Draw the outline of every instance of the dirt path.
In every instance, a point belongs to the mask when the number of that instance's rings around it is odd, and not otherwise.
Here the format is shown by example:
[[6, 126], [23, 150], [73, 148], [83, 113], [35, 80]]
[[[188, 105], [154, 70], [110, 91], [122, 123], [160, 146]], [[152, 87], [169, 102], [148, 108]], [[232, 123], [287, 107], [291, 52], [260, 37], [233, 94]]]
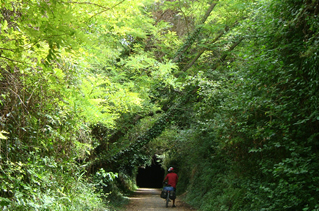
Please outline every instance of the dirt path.
[[167, 208], [166, 209], [165, 200], [161, 198], [160, 197], [160, 189], [144, 188], [139, 188], [131, 198], [130, 196], [130, 201], [128, 205], [126, 206], [125, 210], [130, 211], [143, 211], [145, 210], [162, 211], [172, 210], [177, 211], [191, 211], [189, 210], [195, 211], [195, 210], [184, 203], [177, 198], [176, 201], [176, 207], [172, 208], [172, 202], [169, 203], [169, 207]]

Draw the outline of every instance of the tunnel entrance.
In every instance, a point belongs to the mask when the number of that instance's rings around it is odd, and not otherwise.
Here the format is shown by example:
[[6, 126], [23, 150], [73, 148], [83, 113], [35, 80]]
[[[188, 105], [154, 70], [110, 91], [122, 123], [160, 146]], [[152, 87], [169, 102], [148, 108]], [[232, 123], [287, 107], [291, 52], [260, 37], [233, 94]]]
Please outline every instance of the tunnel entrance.
[[136, 181], [138, 187], [151, 188], [160, 188], [163, 186], [162, 184], [164, 177], [165, 172], [158, 161], [158, 159], [155, 154], [152, 159], [152, 163], [151, 166], [144, 167], [140, 167], [138, 170]]

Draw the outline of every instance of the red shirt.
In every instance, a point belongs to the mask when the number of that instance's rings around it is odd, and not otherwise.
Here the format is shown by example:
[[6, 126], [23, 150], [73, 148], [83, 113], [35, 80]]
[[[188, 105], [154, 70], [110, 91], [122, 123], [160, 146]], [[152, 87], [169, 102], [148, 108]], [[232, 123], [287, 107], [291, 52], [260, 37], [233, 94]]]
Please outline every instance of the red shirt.
[[164, 181], [167, 180], [168, 180], [168, 185], [172, 186], [172, 187], [176, 188], [176, 187], [178, 180], [178, 176], [177, 174], [172, 172], [173, 173], [168, 173], [165, 178]]

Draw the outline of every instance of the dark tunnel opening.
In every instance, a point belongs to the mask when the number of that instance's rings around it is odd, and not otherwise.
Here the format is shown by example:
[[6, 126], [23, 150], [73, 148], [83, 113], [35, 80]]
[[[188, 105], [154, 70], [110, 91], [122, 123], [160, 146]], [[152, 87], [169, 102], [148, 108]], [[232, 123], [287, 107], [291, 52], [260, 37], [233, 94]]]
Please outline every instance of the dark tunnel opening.
[[138, 187], [149, 188], [160, 188], [164, 185], [162, 183], [163, 181], [165, 172], [158, 161], [158, 159], [155, 155], [152, 160], [152, 162], [151, 166], [144, 167], [140, 167], [138, 170], [138, 175], [137, 173], [136, 182]]

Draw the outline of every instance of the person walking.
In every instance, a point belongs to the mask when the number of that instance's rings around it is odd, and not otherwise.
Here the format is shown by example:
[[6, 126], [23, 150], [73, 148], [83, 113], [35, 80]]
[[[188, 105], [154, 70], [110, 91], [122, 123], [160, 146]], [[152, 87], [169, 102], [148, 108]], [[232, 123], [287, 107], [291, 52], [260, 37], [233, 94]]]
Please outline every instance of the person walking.
[[[166, 180], [167, 182], [167, 184], [173, 187], [176, 194], [176, 187], [178, 180], [178, 175], [174, 172], [174, 168], [172, 167], [171, 166], [168, 170], [168, 174], [166, 176], [163, 181], [163, 184]], [[176, 207], [175, 202], [175, 198], [173, 201], [173, 207]]]

